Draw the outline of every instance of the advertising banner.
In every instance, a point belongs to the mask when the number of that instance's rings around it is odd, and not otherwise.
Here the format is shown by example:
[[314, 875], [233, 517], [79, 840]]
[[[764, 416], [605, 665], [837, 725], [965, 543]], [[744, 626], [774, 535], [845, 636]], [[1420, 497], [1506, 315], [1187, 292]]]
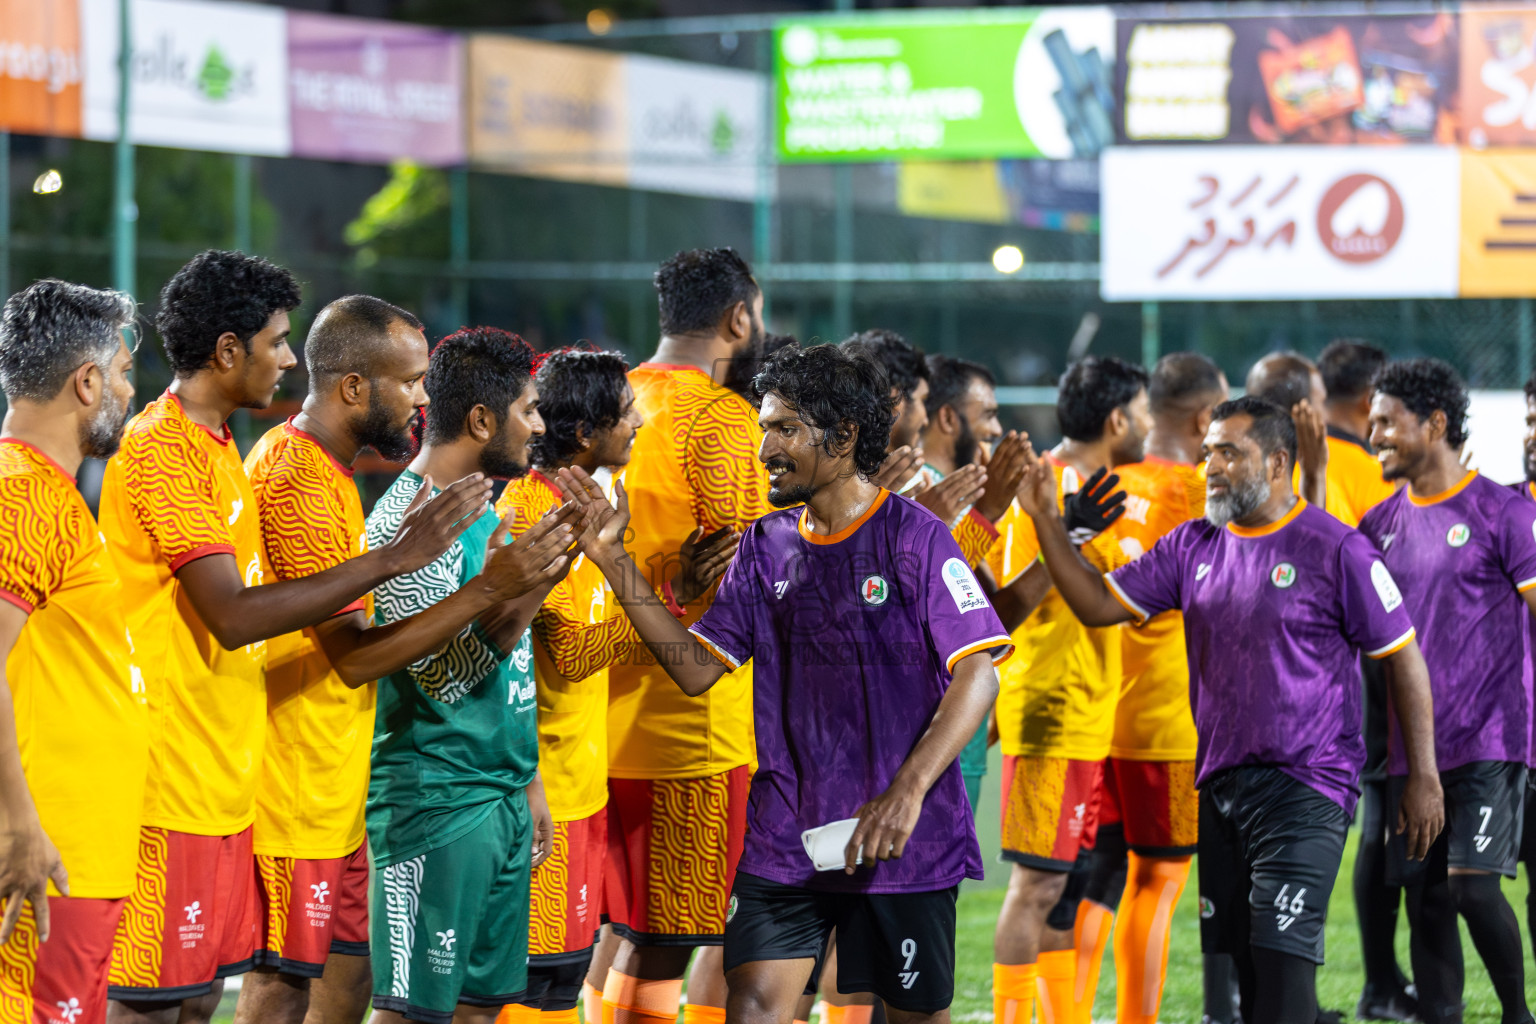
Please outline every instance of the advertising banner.
[[1081, 233], [1098, 231], [1100, 199], [1098, 162], [1089, 160], [1020, 160], [931, 162], [911, 160], [897, 164], [897, 207], [903, 215], [987, 223], [1017, 223], [1031, 227]]
[[[185, 0], [135, 0], [132, 6], [133, 28], [131, 136], [139, 144], [267, 155], [287, 155], [290, 147], [285, 13], [282, 9], [236, 2], [214, 4]], [[87, 138], [108, 140], [117, 137], [119, 0], [81, 0], [84, 65], [84, 133]]]
[[437, 167], [464, 161], [461, 85], [463, 71], [462, 40], [457, 34], [381, 21], [294, 12], [287, 19], [290, 112], [293, 156], [384, 163], [401, 157]]
[[766, 81], [759, 75], [744, 71], [629, 54], [624, 59], [624, 86], [627, 98], [629, 185], [634, 188], [751, 201], [758, 193], [758, 160], [766, 140], [764, 117]]
[[1116, 96], [1120, 103], [1116, 137], [1120, 143], [1194, 142], [1339, 144], [1364, 143], [1456, 143], [1457, 137], [1458, 43], [1456, 17], [1442, 12], [1418, 15], [1268, 16], [1171, 19], [1122, 19], [1117, 24]]
[[1114, 21], [1108, 7], [994, 11], [886, 13], [843, 18], [787, 19], [774, 31], [779, 157], [787, 161], [922, 159], [973, 159], [997, 157], [1092, 157], [1113, 141], [1112, 77]]
[[1460, 294], [1465, 297], [1536, 297], [1536, 150], [1510, 150], [1483, 152], [1461, 151], [1461, 175]]
[[1536, 145], [1536, 9], [1463, 3], [1460, 14], [1461, 60], [1461, 90], [1465, 143], [1474, 147]]
[[468, 40], [469, 77], [467, 118], [470, 160], [479, 165], [532, 176], [621, 186], [628, 181], [628, 128], [623, 55], [596, 50], [499, 36], [473, 35]]
[[1451, 147], [1254, 147], [1117, 147], [1106, 152], [1102, 162], [1102, 294], [1106, 300], [1451, 297], [1458, 293], [1460, 155]]
[[81, 133], [81, 68], [79, 10], [77, 0], [0, 0], [0, 128], [16, 132], [76, 137]]

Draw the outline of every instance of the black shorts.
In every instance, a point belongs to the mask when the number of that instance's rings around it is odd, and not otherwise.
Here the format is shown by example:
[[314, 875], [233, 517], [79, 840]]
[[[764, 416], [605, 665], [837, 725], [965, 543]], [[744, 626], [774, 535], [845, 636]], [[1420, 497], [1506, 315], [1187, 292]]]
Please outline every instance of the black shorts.
[[1251, 766], [1227, 770], [1206, 781], [1200, 792], [1198, 855], [1202, 949], [1207, 954], [1243, 954], [1252, 946], [1277, 951], [1323, 964], [1325, 911], [1339, 871], [1350, 819], [1339, 804], [1275, 767]]
[[937, 891], [895, 894], [827, 893], [779, 883], [737, 871], [724, 932], [724, 970], [728, 972], [747, 963], [769, 960], [814, 959], [813, 977], [819, 975], [830, 932], [837, 930], [839, 992], [872, 992], [895, 1009], [918, 1013], [935, 1013], [951, 1006], [954, 988], [957, 886]]
[[1445, 805], [1446, 826], [1423, 861], [1409, 861], [1405, 836], [1396, 834], [1397, 808], [1407, 783], [1406, 776], [1393, 776], [1388, 779], [1388, 833], [1386, 879], [1390, 885], [1436, 884], [1445, 880], [1450, 866], [1514, 877], [1519, 862], [1527, 791], [1527, 766], [1516, 762], [1475, 761], [1440, 773]]
[[[1528, 877], [1536, 873], [1536, 772], [1528, 772], [1528, 782], [1525, 800], [1525, 814], [1520, 856], [1521, 861], [1526, 863]], [[1532, 898], [1536, 900], [1536, 887], [1532, 888]]]

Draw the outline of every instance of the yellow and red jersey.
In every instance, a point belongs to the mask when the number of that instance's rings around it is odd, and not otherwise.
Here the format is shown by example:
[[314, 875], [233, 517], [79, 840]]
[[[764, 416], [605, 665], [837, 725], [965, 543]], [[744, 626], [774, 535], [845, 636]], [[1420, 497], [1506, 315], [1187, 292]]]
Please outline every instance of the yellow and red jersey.
[[72, 477], [39, 450], [14, 438], [0, 441], [0, 597], [29, 615], [5, 663], [21, 763], [44, 830], [60, 851], [73, 897], [115, 899], [133, 890], [147, 757], [146, 718], [142, 680], [134, 664], [117, 572], [103, 538]]
[[[755, 409], [740, 396], [719, 386], [698, 367], [644, 363], [629, 373], [636, 404], [647, 424], [637, 435], [625, 476], [634, 535], [627, 547], [655, 589], [673, 574], [682, 543], [697, 525], [710, 532], [725, 526], [739, 531], [769, 511], [766, 472], [756, 458], [761, 436]], [[664, 670], [638, 657], [610, 669], [609, 775], [620, 778], [677, 779], [709, 777], [752, 762], [754, 754], [750, 665], [725, 676], [701, 697], [685, 696]]]
[[101, 529], [120, 575], [122, 602], [135, 647], [135, 662], [143, 671], [149, 716], [149, 765], [141, 824], [206, 836], [232, 835], [252, 824], [266, 716], [264, 673], [267, 651], [265, 641], [226, 651], [202, 622], [177, 579], [176, 572], [194, 559], [217, 554], [231, 554], [247, 587], [263, 582], [265, 567], [256, 501], [229, 428], [216, 434], [190, 420], [169, 391], [153, 401], [127, 425], [121, 449], [107, 464], [100, 503]]
[[[1116, 710], [1111, 755], [1119, 759], [1146, 761], [1183, 761], [1195, 759], [1197, 739], [1189, 701], [1188, 673], [1182, 615], [1174, 610], [1156, 616], [1139, 628], [1128, 625], [1122, 629], [1122, 666], [1124, 681]], [[1116, 522], [1121, 553], [1126, 560], [1137, 559], [1182, 522], [1205, 515], [1205, 478], [1203, 465], [1187, 465], [1149, 456], [1143, 462], [1117, 467], [1121, 487], [1127, 492], [1126, 513]]]
[[[565, 823], [587, 818], [606, 805], [608, 764], [607, 712], [610, 664], [641, 649], [641, 639], [619, 606], [601, 571], [579, 553], [567, 575], [550, 591], [533, 622], [535, 679], [537, 688], [540, 771], [553, 820]], [[563, 502], [558, 490], [537, 470], [507, 484], [495, 510], [502, 516], [515, 509], [514, 534], [523, 532]]]
[[[334, 671], [311, 628], [272, 641], [266, 677], [266, 736], [257, 793], [253, 848], [258, 856], [312, 859], [346, 857], [362, 845], [376, 694], [374, 683], [350, 688]], [[366, 551], [364, 516], [351, 469], [338, 463], [315, 438], [288, 423], [272, 428], [253, 447], [244, 464], [255, 495], [265, 557], [277, 579], [296, 579], [326, 570]], [[336, 614], [364, 611], [371, 619], [371, 602], [365, 597]]]
[[[1003, 754], [1098, 761], [1109, 755], [1122, 673], [1120, 627], [1090, 628], [1081, 624], [1054, 586], [1031, 615], [1014, 632], [1015, 655], [1000, 667], [1001, 691], [995, 708]], [[1040, 549], [1031, 518], [1015, 504], [999, 523], [1000, 538], [987, 555], [988, 565], [999, 585], [1008, 585], [1040, 557]], [[1119, 546], [1118, 523], [1081, 548], [1083, 555], [1105, 572], [1127, 561]], [[1048, 459], [1056, 477], [1058, 502], [1080, 486], [1077, 472], [1054, 458]]]
[[1366, 513], [1377, 504], [1395, 494], [1395, 485], [1383, 479], [1380, 463], [1363, 441], [1330, 429], [1327, 440], [1329, 458], [1326, 475], [1329, 486], [1327, 510], [1347, 525], [1357, 528]]

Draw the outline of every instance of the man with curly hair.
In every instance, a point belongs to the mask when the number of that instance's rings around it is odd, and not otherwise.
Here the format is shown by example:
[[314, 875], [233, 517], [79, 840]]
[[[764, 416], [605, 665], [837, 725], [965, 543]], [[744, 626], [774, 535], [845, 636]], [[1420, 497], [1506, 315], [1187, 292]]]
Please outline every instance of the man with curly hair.
[[[998, 688], [993, 662], [1009, 653], [1010, 641], [944, 523], [912, 501], [890, 493], [869, 480], [883, 460], [894, 404], [881, 368], [827, 346], [780, 352], [754, 381], [773, 511], [749, 528], [710, 608], [689, 629], [655, 601], [623, 539], [629, 516], [624, 489], [617, 487], [618, 509], [578, 470], [562, 471], [563, 484], [589, 511], [582, 549], [603, 571], [655, 658], [685, 695], [699, 695], [750, 661], [759, 768], [752, 781], [747, 833], [726, 922], [724, 959], [730, 1020], [788, 1019], [818, 967], [833, 927], [841, 938], [840, 986], [878, 994], [894, 1024], [947, 1019], [954, 979], [956, 896], [960, 879], [982, 877], [980, 854], [956, 757], [987, 714]], [[826, 858], [808, 854], [801, 832], [852, 818], [851, 835]]]
[[[1380, 551], [1417, 629], [1432, 685], [1436, 755], [1445, 796], [1446, 828], [1422, 863], [1409, 860], [1400, 836], [1388, 834], [1387, 881], [1410, 888], [1408, 910], [1416, 941], [1412, 950], [1420, 1014], [1427, 1024], [1447, 1024], [1461, 1019], [1464, 970], [1457, 915], [1463, 919], [1502, 1005], [1502, 1024], [1529, 1022], [1520, 931], [1516, 916], [1500, 888], [1500, 876], [1516, 875], [1527, 781], [1533, 701], [1531, 610], [1536, 610], [1536, 506], [1460, 463], [1469, 399], [1461, 379], [1449, 365], [1430, 358], [1388, 364], [1374, 379], [1369, 436], [1387, 479], [1408, 484], [1366, 514], [1359, 527]], [[1389, 735], [1387, 813], [1391, 823], [1406, 783], [1407, 763], [1395, 720]]]
[[[549, 858], [532, 871], [528, 987], [504, 1012], [500, 1024], [574, 1024], [600, 921], [603, 882], [607, 861], [607, 719], [609, 665], [634, 655], [642, 642], [592, 562], [578, 558], [567, 576], [550, 591], [533, 622], [534, 675], [537, 688], [541, 773], [555, 833]], [[544, 356], [535, 378], [545, 431], [530, 438], [531, 471], [509, 482], [496, 506], [498, 514], [512, 517], [512, 533], [520, 536], [563, 502], [554, 480], [560, 468], [576, 466], [597, 477], [623, 473], [643, 421], [627, 378], [628, 365], [619, 352], [575, 349]], [[733, 555], [738, 534], [722, 529], [707, 539], [699, 527], [683, 544], [681, 564], [670, 582], [675, 599], [685, 606], [714, 583]]]
[[238, 408], [266, 409], [295, 358], [288, 345], [289, 312], [300, 303], [300, 286], [285, 269], [242, 253], [210, 250], [193, 258], [162, 289], [156, 323], [175, 377], [169, 388], [128, 424], [121, 448], [106, 467], [100, 507], [101, 528], [122, 580], [122, 602], [143, 676], [150, 717], [150, 748], [135, 888], [119, 924], [110, 977], [113, 1021], [206, 1022], [217, 1005], [224, 978], [251, 969], [258, 909], [252, 833], [266, 722], [266, 642], [327, 620], [391, 577], [427, 564], [445, 549], [462, 528], [453, 502], [420, 504], [396, 539], [308, 577], [262, 584], [268, 572], [255, 496], [225, 420]]
[[[527, 987], [530, 871], [551, 852], [551, 824], [539, 770], [531, 622], [545, 596], [565, 571], [572, 527], [556, 512], [549, 535], [537, 588], [485, 611], [443, 646], [380, 680], [366, 821], [374, 868], [370, 902], [374, 1024], [411, 1020], [437, 1024], [488, 1024]], [[494, 327], [464, 328], [439, 342], [423, 383], [429, 400], [421, 450], [367, 517], [368, 545], [387, 544], [400, 528], [417, 494], [432, 479], [459, 479], [476, 473], [511, 480], [528, 473], [530, 439], [544, 433], [533, 376], [534, 352], [521, 338]], [[383, 626], [414, 616], [469, 589], [492, 589], [482, 569], [506, 540], [510, 523], [486, 508], [440, 557], [416, 571], [388, 581], [374, 591], [374, 621]]]

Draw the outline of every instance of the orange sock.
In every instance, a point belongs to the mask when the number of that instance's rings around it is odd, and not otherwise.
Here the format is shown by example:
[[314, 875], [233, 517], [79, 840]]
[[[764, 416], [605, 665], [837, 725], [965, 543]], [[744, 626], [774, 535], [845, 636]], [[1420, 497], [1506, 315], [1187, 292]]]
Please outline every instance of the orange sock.
[[1079, 904], [1074, 930], [1076, 959], [1073, 995], [1073, 1024], [1091, 1024], [1092, 1014], [1104, 953], [1109, 943], [1115, 916], [1107, 907], [1088, 899], [1083, 899]]
[[573, 1007], [565, 1010], [541, 1010], [538, 1015], [538, 1024], [579, 1024], [579, 1019], [577, 1009]]
[[873, 1005], [834, 1005], [823, 1000], [820, 1005], [822, 1014], [822, 1024], [870, 1024], [873, 1011]]
[[1042, 951], [1037, 958], [1037, 1011], [1040, 1024], [1071, 1024], [1073, 1009], [1073, 992], [1075, 979], [1077, 956], [1076, 949]]
[[1030, 1024], [1035, 995], [1037, 976], [1037, 965], [1033, 963], [1016, 965], [994, 963], [993, 970], [994, 1006], [994, 1024]]
[[1187, 882], [1191, 864], [1191, 857], [1159, 858], [1140, 857], [1132, 851], [1129, 858], [1126, 888], [1122, 899], [1120, 921], [1114, 939], [1117, 980], [1117, 1024], [1156, 1024], [1166, 973], [1173, 911]]
[[602, 1024], [602, 991], [588, 981], [584, 981], [583, 986], [582, 1007], [585, 1024]]
[[541, 1013], [538, 1009], [521, 1004], [513, 1003], [504, 1005], [496, 1019], [496, 1024], [540, 1024]]
[[726, 1013], [724, 1008], [692, 1003], [685, 1003], [682, 1008], [682, 1016], [683, 1024], [724, 1024]]
[[654, 981], [640, 980], [610, 968], [602, 996], [602, 1024], [674, 1024], [678, 1015], [683, 984], [681, 979]]

